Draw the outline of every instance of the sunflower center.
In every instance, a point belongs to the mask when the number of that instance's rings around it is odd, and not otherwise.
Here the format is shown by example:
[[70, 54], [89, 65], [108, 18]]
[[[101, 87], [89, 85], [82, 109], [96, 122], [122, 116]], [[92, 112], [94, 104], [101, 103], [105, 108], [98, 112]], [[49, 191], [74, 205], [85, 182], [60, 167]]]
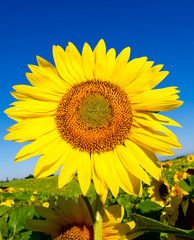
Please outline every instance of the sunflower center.
[[91, 226], [81, 225], [76, 224], [72, 225], [68, 225], [64, 230], [55, 240], [93, 240], [93, 227]]
[[56, 120], [56, 124], [62, 138], [68, 143], [70, 143], [73, 148], [90, 153], [100, 153], [114, 150], [119, 144], [124, 144], [125, 140], [129, 138], [133, 115], [130, 101], [126, 93], [118, 86], [112, 83], [106, 81], [92, 80], [74, 85], [63, 97], [58, 106], [55, 119]]
[[168, 187], [163, 183], [159, 188], [159, 192], [162, 199], [166, 200], [167, 195], [169, 194], [168, 191]]
[[111, 116], [111, 106], [109, 100], [107, 99], [102, 95], [98, 93], [95, 93], [88, 96], [82, 101], [82, 105], [80, 109], [80, 116], [85, 123], [92, 127], [102, 127], [106, 125], [109, 121], [108, 121]]

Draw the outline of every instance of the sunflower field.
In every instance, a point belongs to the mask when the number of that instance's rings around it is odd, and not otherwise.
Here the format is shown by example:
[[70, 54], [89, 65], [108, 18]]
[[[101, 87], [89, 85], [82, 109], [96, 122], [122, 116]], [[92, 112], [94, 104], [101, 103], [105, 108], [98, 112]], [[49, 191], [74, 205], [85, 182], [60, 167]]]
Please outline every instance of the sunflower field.
[[[124, 208], [124, 214], [122, 222], [124, 223], [135, 219], [143, 222], [145, 217], [149, 217], [150, 221], [150, 232], [145, 233], [135, 239], [151, 239], [155, 240], [159, 239], [192, 239], [193, 235], [189, 238], [189, 230], [193, 229], [194, 223], [194, 155], [189, 155], [170, 160], [161, 162], [162, 168], [162, 176], [159, 181], [153, 180], [151, 186], [143, 184], [143, 196], [139, 197], [133, 196], [126, 193], [120, 189], [117, 199], [109, 192], [105, 208], [118, 204]], [[39, 206], [49, 209], [49, 206], [53, 201], [55, 205], [59, 197], [63, 196], [65, 200], [70, 198], [77, 202], [78, 196], [82, 194], [76, 177], [65, 187], [58, 189], [57, 184], [57, 176], [45, 177], [47, 178], [37, 179], [32, 178], [0, 183], [0, 240], [4, 239], [27, 240], [52, 239], [47, 235], [40, 232], [33, 232], [25, 228], [26, 224], [26, 219], [35, 219], [37, 220], [44, 219], [33, 209]], [[92, 183], [87, 195], [90, 202], [94, 201], [96, 197], [95, 190]], [[156, 228], [151, 229], [151, 226], [154, 226], [155, 220], [165, 224], [164, 232], [158, 232]], [[184, 230], [179, 234], [184, 237], [175, 236], [172, 232], [171, 226]]]
[[[184, 101], [180, 100], [178, 87], [154, 88], [165, 79], [169, 72], [163, 70], [163, 64], [156, 65], [146, 57], [136, 58], [130, 61], [131, 47], [126, 47], [118, 55], [113, 47], [107, 51], [105, 42], [102, 38], [93, 50], [87, 42], [83, 45], [81, 54], [73, 43], [69, 42], [65, 49], [58, 45], [53, 47], [54, 65], [37, 55], [37, 65], [28, 65], [31, 72], [25, 73], [30, 85], [15, 85], [11, 94], [17, 101], [13, 102], [11, 107], [4, 111], [8, 117], [17, 122], [7, 129], [9, 133], [3, 139], [23, 143], [29, 143], [19, 150], [15, 157], [15, 162], [26, 160], [34, 156], [40, 156], [34, 170], [34, 179], [14, 181], [10, 183], [2, 183], [1, 189], [0, 228], [0, 239], [15, 239], [94, 240], [169, 239], [194, 238], [193, 223], [193, 155], [160, 164], [156, 155], [172, 156], [176, 153], [172, 149], [182, 148], [175, 134], [164, 125], [182, 127], [179, 123], [159, 113], [176, 109], [182, 105]], [[60, 169], [59, 177], [51, 176]]]

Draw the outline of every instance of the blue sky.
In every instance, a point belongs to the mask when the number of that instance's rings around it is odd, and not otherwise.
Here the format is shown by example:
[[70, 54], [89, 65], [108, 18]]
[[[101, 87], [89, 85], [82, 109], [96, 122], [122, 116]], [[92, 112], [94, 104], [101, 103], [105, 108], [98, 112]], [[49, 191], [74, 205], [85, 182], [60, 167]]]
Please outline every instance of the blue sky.
[[[0, 135], [0, 145], [1, 151], [0, 164], [0, 180], [16, 178], [22, 178], [33, 172], [38, 157], [14, 164], [14, 157], [24, 144], [2, 140], [7, 133], [6, 129], [15, 123], [2, 112], [15, 100], [10, 93], [13, 85], [24, 84], [29, 84], [24, 74], [29, 71], [27, 64], [36, 64], [36, 54], [53, 63], [52, 52], [52, 45], [60, 45], [65, 48], [69, 41], [73, 42], [81, 53], [83, 43], [88, 42], [93, 49], [98, 42], [102, 37], [105, 41], [108, 49], [112, 47], [116, 49], [117, 55], [124, 47], [131, 46], [131, 59], [143, 56], [147, 56], [148, 60], [155, 61], [155, 64], [164, 64], [164, 70], [168, 70], [170, 73], [167, 77], [158, 87], [178, 86], [180, 91], [180, 99], [184, 101], [184, 105], [178, 109], [163, 114], [172, 118], [180, 123], [184, 127], [180, 128], [172, 127], [171, 129], [178, 137], [183, 148], [176, 151], [177, 156], [183, 155], [189, 153], [194, 153], [194, 129], [193, 125], [194, 113], [194, 99], [193, 95], [194, 83], [194, 18], [193, 14], [194, 4], [194, 0], [170, 0], [158, 1], [142, 0], [132, 1], [128, 0], [124, 1], [107, 0], [101, 1], [64, 1], [15, 1], [2, 1], [0, 11], [0, 30], [1, 34], [0, 41], [0, 51], [1, 85], [0, 124], [1, 128]], [[159, 157], [159, 159], [165, 159], [168, 157]]]

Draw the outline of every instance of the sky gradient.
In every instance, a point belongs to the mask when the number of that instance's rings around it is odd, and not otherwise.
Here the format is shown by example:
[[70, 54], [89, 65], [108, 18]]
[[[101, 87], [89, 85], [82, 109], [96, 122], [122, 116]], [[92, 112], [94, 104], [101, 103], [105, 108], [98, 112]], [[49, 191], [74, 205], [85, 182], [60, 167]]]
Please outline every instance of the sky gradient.
[[[194, 129], [193, 125], [194, 113], [194, 99], [193, 95], [194, 83], [194, 16], [193, 17], [194, 4], [193, 0], [182, 1], [178, 0], [165, 1], [143, 1], [145, 0], [132, 1], [128, 0], [124, 1], [54, 1], [38, 1], [36, 0], [32, 2], [26, 1], [2, 1], [0, 11], [0, 30], [1, 34], [0, 43], [1, 56], [0, 60], [1, 76], [1, 85], [0, 124], [1, 128], [0, 135], [0, 146], [1, 154], [0, 161], [1, 165], [0, 170], [0, 180], [16, 178], [23, 178], [28, 175], [32, 174], [38, 158], [36, 157], [30, 159], [22, 162], [14, 163], [15, 156], [24, 144], [2, 140], [7, 133], [6, 129], [15, 123], [2, 112], [15, 100], [10, 93], [13, 85], [25, 84], [30, 85], [24, 74], [30, 71], [27, 65], [32, 64], [37, 65], [36, 56], [38, 55], [44, 58], [53, 64], [52, 49], [52, 45], [61, 45], [64, 49], [69, 42], [73, 42], [81, 53], [84, 42], [88, 42], [93, 49], [102, 37], [105, 41], [108, 50], [115, 47], [117, 54], [127, 46], [131, 46], [131, 55], [130, 59], [145, 56], [156, 64], [165, 64], [163, 69], [171, 72], [158, 87], [178, 86], [180, 91], [180, 98], [185, 103], [179, 108], [170, 112], [161, 113], [164, 115], [170, 117], [181, 124], [183, 128], [172, 127], [170, 128], [178, 137], [183, 148], [175, 151], [177, 155], [173, 157], [194, 153]], [[169, 158], [159, 156], [160, 161]]]

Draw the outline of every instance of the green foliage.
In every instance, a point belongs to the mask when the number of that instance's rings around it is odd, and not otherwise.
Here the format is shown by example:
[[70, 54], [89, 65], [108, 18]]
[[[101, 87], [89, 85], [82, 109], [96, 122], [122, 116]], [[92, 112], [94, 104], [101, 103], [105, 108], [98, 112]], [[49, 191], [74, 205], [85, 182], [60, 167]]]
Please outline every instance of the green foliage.
[[6, 213], [10, 208], [7, 206], [3, 205], [1, 206], [0, 207], [0, 217], [6, 214]]
[[125, 239], [124, 238], [127, 236], [133, 235], [134, 233], [141, 232], [145, 232], [149, 231], [150, 232], [163, 232], [177, 235], [185, 237], [194, 238], [194, 231], [190, 230], [185, 230], [169, 226], [157, 221], [150, 218], [145, 217], [137, 214], [131, 214], [131, 218], [135, 221], [136, 225], [136, 228], [135, 228], [119, 240]]
[[[58, 195], [62, 195], [68, 198], [69, 197], [75, 197], [78, 195], [82, 194], [78, 183], [76, 179], [73, 179], [69, 184], [64, 187], [60, 189], [57, 186], [58, 176], [53, 176], [49, 177], [38, 179], [33, 178], [27, 179], [18, 180], [10, 182], [1, 183], [0, 187], [11, 187], [18, 190], [22, 189], [30, 191], [36, 191], [55, 196]], [[95, 193], [95, 191], [93, 186], [92, 183], [87, 194], [88, 197], [92, 197]]]
[[16, 208], [6, 217], [1, 217], [0, 222], [0, 233], [2, 238], [3, 236], [3, 239], [8, 239], [13, 240], [11, 239], [17, 240], [21, 239], [24, 240], [28, 240], [30, 239], [31, 231], [26, 231], [24, 228], [25, 219], [29, 218], [32, 219], [34, 215], [38, 215], [35, 212], [34, 208]]
[[137, 207], [137, 213], [138, 213], [145, 216], [150, 217], [157, 220], [160, 220], [160, 216], [163, 208], [158, 204], [152, 201], [148, 200], [145, 201], [140, 203]]
[[[31, 218], [41, 219], [35, 212], [33, 207], [42, 205], [52, 197], [56, 200], [60, 194], [66, 198], [72, 198], [76, 200], [78, 195], [82, 194], [76, 178], [71, 181], [68, 185], [58, 190], [57, 182], [58, 176], [53, 176], [40, 179], [31, 178], [0, 183], [0, 189], [3, 189], [0, 193], [0, 202], [8, 200], [13, 200], [14, 202], [11, 207], [0, 205], [0, 239], [19, 240], [19, 239], [26, 240], [52, 239], [49, 237], [42, 233], [38, 233], [25, 230], [23, 226], [26, 218], [33, 219]], [[151, 201], [147, 190], [149, 185], [143, 184], [143, 196], [141, 197], [134, 196], [127, 194], [121, 189], [120, 189], [118, 197], [115, 199], [109, 191], [106, 206], [118, 204], [125, 208], [125, 214], [122, 222], [127, 222], [133, 220], [135, 220], [138, 226], [135, 231], [147, 231], [142, 235], [136, 239], [145, 240], [147, 239], [152, 240], [166, 239], [167, 233], [172, 233], [181, 234], [181, 236], [193, 237], [193, 233], [186, 230], [177, 229], [159, 222], [163, 209], [160, 205], [155, 202]], [[174, 177], [174, 173], [186, 171], [187, 168], [192, 168], [194, 163], [189, 163], [185, 156], [174, 160], [166, 161], [163, 171], [163, 176], [168, 181], [170, 188], [175, 185]], [[194, 176], [187, 176], [187, 178], [180, 181], [179, 186], [190, 194], [185, 196], [191, 199], [194, 195]], [[87, 195], [91, 203], [95, 198], [95, 190], [92, 182]], [[15, 190], [11, 192], [6, 191], [10, 186]]]

